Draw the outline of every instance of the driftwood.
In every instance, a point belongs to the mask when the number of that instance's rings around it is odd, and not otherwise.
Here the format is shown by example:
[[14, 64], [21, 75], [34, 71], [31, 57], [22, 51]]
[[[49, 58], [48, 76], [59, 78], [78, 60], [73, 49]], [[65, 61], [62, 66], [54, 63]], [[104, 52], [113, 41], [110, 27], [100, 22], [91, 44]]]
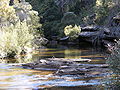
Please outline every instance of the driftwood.
[[96, 77], [107, 75], [108, 72], [109, 74], [110, 70], [108, 69], [108, 65], [106, 64], [82, 64], [75, 61], [67, 61], [63, 59], [61, 62], [61, 59], [56, 59], [58, 60], [54, 59], [54, 60], [51, 58], [48, 59], [42, 59], [34, 63], [22, 64], [22, 67], [29, 69], [42, 70], [50, 70], [54, 71], [53, 75], [59, 75], [57, 76], [68, 75], [78, 75], [82, 77], [93, 77], [98, 76]]

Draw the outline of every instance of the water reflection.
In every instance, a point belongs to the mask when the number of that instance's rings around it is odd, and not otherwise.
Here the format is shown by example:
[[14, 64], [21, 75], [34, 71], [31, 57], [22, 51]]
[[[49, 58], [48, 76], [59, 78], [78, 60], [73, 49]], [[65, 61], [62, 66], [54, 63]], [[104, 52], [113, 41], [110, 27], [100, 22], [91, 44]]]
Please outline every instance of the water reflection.
[[[27, 89], [36, 89], [40, 88], [38, 89], [48, 88], [65, 86], [69, 87], [74, 86], [72, 87], [77, 86], [83, 86], [98, 85], [100, 84], [99, 80], [101, 79], [98, 78], [94, 78], [94, 81], [93, 78], [85, 79], [81, 79], [80, 81], [80, 77], [76, 76], [70, 77], [72, 76], [64, 76], [58, 77], [60, 76], [55, 76], [51, 75], [55, 72], [49, 71], [43, 71], [31, 70], [19, 68], [13, 67], [10, 66], [5, 64], [1, 64], [0, 72], [1, 70], [0, 77], [0, 89], [10, 89], [14, 90], [15, 89], [19, 89], [20, 87], [20, 90]], [[73, 80], [74, 78], [74, 82]]]
[[41, 81], [48, 80], [47, 76], [48, 77], [52, 72], [44, 71], [45, 72], [41, 71], [30, 70], [19, 68], [13, 67], [5, 64], [1, 64], [0, 71], [1, 71], [0, 76], [0, 89], [17, 89], [21, 88], [19, 89], [35, 88], [37, 86], [33, 86], [38, 82], [35, 81]]
[[39, 49], [35, 51], [32, 51], [34, 52], [28, 54], [22, 55], [17, 56], [16, 59], [1, 59], [0, 62], [3, 63], [30, 63], [43, 58], [58, 58], [73, 59], [80, 59], [78, 60], [83, 59], [91, 59], [92, 61], [92, 63], [97, 63], [102, 64], [100, 63], [105, 63], [105, 59], [104, 59], [105, 57], [100, 53], [102, 52], [96, 52], [95, 50], [93, 51], [94, 50], [90, 48], [88, 49], [71, 48], [46, 48], [44, 49]]
[[[6, 64], [0, 64], [1, 68], [0, 66], [0, 89], [36, 89], [40, 88], [41, 89], [46, 88], [50, 88], [54, 90], [55, 89], [59, 90], [63, 90], [68, 87], [70, 87], [69, 86], [77, 89], [78, 87], [85, 86], [81, 89], [85, 90], [83, 89], [89, 88], [94, 89], [93, 85], [94, 86], [96, 86], [96, 85], [102, 88], [101, 82], [102, 81], [100, 80], [105, 78], [103, 76], [99, 77], [87, 77], [85, 78], [77, 76], [69, 76], [69, 75], [58, 77], [60, 76], [54, 76], [54, 71], [41, 71], [26, 69], [24, 69], [20, 67], [16, 67], [8, 65], [9, 62], [11, 64], [16, 63], [29, 63], [33, 62], [42, 58], [59, 58], [76, 59], [91, 59], [92, 61], [86, 64], [102, 64], [106, 62], [103, 55], [101, 55], [101, 52], [97, 52], [94, 50], [90, 48], [86, 49], [78, 48], [52, 48], [48, 49], [46, 48], [44, 49], [40, 49], [35, 51], [31, 54], [18, 56], [17, 59], [4, 59], [0, 60], [1, 63], [8, 63]], [[93, 74], [96, 74], [98, 72], [93, 72]], [[63, 88], [64, 86], [65, 88]]]

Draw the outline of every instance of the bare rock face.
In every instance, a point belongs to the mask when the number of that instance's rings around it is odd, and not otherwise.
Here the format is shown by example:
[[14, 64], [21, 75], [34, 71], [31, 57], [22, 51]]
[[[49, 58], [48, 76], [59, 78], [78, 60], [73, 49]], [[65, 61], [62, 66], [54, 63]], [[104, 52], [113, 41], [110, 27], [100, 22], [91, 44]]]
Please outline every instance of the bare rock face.
[[[94, 46], [99, 47], [104, 47], [107, 51], [108, 52], [110, 53], [111, 52], [117, 47], [118, 41], [120, 38], [120, 26], [114, 27], [103, 27], [97, 26], [93, 25], [95, 26], [89, 26], [81, 27], [81, 33], [80, 33], [78, 38], [72, 42], [74, 42], [74, 43], [78, 44], [82, 42], [86, 42]], [[59, 42], [63, 42], [61, 43], [67, 42], [69, 43], [70, 42], [69, 37], [65, 37], [60, 39], [59, 38]], [[120, 20], [119, 18], [115, 19], [119, 21]]]

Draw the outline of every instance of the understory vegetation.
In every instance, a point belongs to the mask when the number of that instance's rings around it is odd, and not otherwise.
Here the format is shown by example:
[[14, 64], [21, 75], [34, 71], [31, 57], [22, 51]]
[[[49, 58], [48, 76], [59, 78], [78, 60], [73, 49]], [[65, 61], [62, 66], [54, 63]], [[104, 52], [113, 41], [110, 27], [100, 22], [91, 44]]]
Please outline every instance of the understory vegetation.
[[120, 73], [120, 41], [119, 39], [118, 43], [117, 47], [118, 46], [108, 58], [107, 64], [108, 63], [113, 72], [119, 75]]
[[108, 58], [107, 63], [108, 64], [110, 69], [113, 73], [112, 77], [110, 77], [106, 79], [106, 84], [105, 82], [106, 86], [106, 89], [114, 89], [112, 90], [119, 89], [120, 87], [120, 80], [119, 82], [120, 76], [119, 78], [120, 74], [120, 39], [118, 42], [118, 47], [117, 47], [110, 56], [109, 54], [107, 60]]
[[70, 26], [66, 26], [64, 29], [64, 32], [66, 36], [67, 36], [71, 39], [73, 40], [77, 38], [79, 35], [81, 30], [80, 26], [74, 25], [76, 26], [68, 25]]
[[[37, 32], [40, 32], [41, 24], [39, 24], [39, 20], [38, 13], [37, 11], [32, 10], [32, 6], [27, 2], [16, 2], [19, 0], [15, 0], [15, 2], [13, 2], [13, 6], [12, 4], [11, 6], [9, 0], [0, 0], [0, 37], [0, 56], [1, 58], [6, 57], [15, 57], [13, 56], [18, 55], [24, 52], [24, 53], [28, 53], [32, 51], [36, 46], [35, 41], [38, 37], [41, 38], [42, 38], [40, 34], [37, 34]], [[39, 30], [36, 29], [40, 28], [39, 29]]]

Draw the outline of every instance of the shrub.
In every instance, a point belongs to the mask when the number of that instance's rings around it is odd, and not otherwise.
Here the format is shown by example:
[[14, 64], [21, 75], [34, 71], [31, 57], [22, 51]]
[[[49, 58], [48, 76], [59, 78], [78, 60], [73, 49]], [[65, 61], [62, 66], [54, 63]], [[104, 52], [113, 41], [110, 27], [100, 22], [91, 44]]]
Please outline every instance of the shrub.
[[110, 57], [106, 58], [108, 59], [107, 61], [107, 65], [108, 63], [109, 67], [112, 71], [111, 73], [112, 73], [109, 77], [104, 80], [106, 81], [104, 85], [105, 85], [106, 90], [110, 90], [108, 89], [114, 90], [118, 90], [116, 89], [120, 88], [120, 80], [119, 82], [120, 76], [120, 41], [118, 41], [118, 47], [114, 50], [112, 54], [108, 56]]
[[[107, 62], [110, 66], [110, 68], [114, 71], [112, 72], [120, 74], [120, 45], [119, 45], [117, 49], [115, 49], [113, 53], [108, 57], [108, 61]], [[120, 40], [119, 43], [120, 44]]]
[[76, 39], [79, 35], [81, 31], [81, 30], [80, 26], [75, 25], [74, 28], [72, 25], [68, 25], [70, 26], [66, 26], [64, 29], [64, 32], [67, 37], [68, 35], [70, 39]]
[[1, 41], [0, 46], [0, 50], [2, 50], [2, 52], [10, 53], [15, 52], [17, 55], [19, 52], [19, 55], [21, 51], [22, 53], [22, 50], [25, 50], [26, 53], [27, 51], [28, 46], [30, 48], [32, 48], [31, 40], [32, 41], [34, 37], [32, 33], [29, 33], [29, 29], [26, 23], [27, 22], [19, 22], [14, 25], [10, 25], [9, 27], [4, 27], [2, 28], [2, 32], [0, 34], [1, 34], [0, 43]]
[[0, 58], [10, 56], [14, 57], [14, 56], [22, 53], [23, 52], [27, 53], [32, 51], [35, 47], [35, 39], [39, 38], [43, 38], [38, 34], [37, 33], [37, 28], [40, 28], [41, 26], [41, 24], [39, 24], [39, 20], [38, 13], [36, 11], [32, 10], [32, 6], [28, 3], [27, 2], [21, 3], [16, 3], [15, 5], [11, 6], [9, 6], [9, 0], [0, 0], [0, 31], [0, 37], [1, 35], [0, 42]]

